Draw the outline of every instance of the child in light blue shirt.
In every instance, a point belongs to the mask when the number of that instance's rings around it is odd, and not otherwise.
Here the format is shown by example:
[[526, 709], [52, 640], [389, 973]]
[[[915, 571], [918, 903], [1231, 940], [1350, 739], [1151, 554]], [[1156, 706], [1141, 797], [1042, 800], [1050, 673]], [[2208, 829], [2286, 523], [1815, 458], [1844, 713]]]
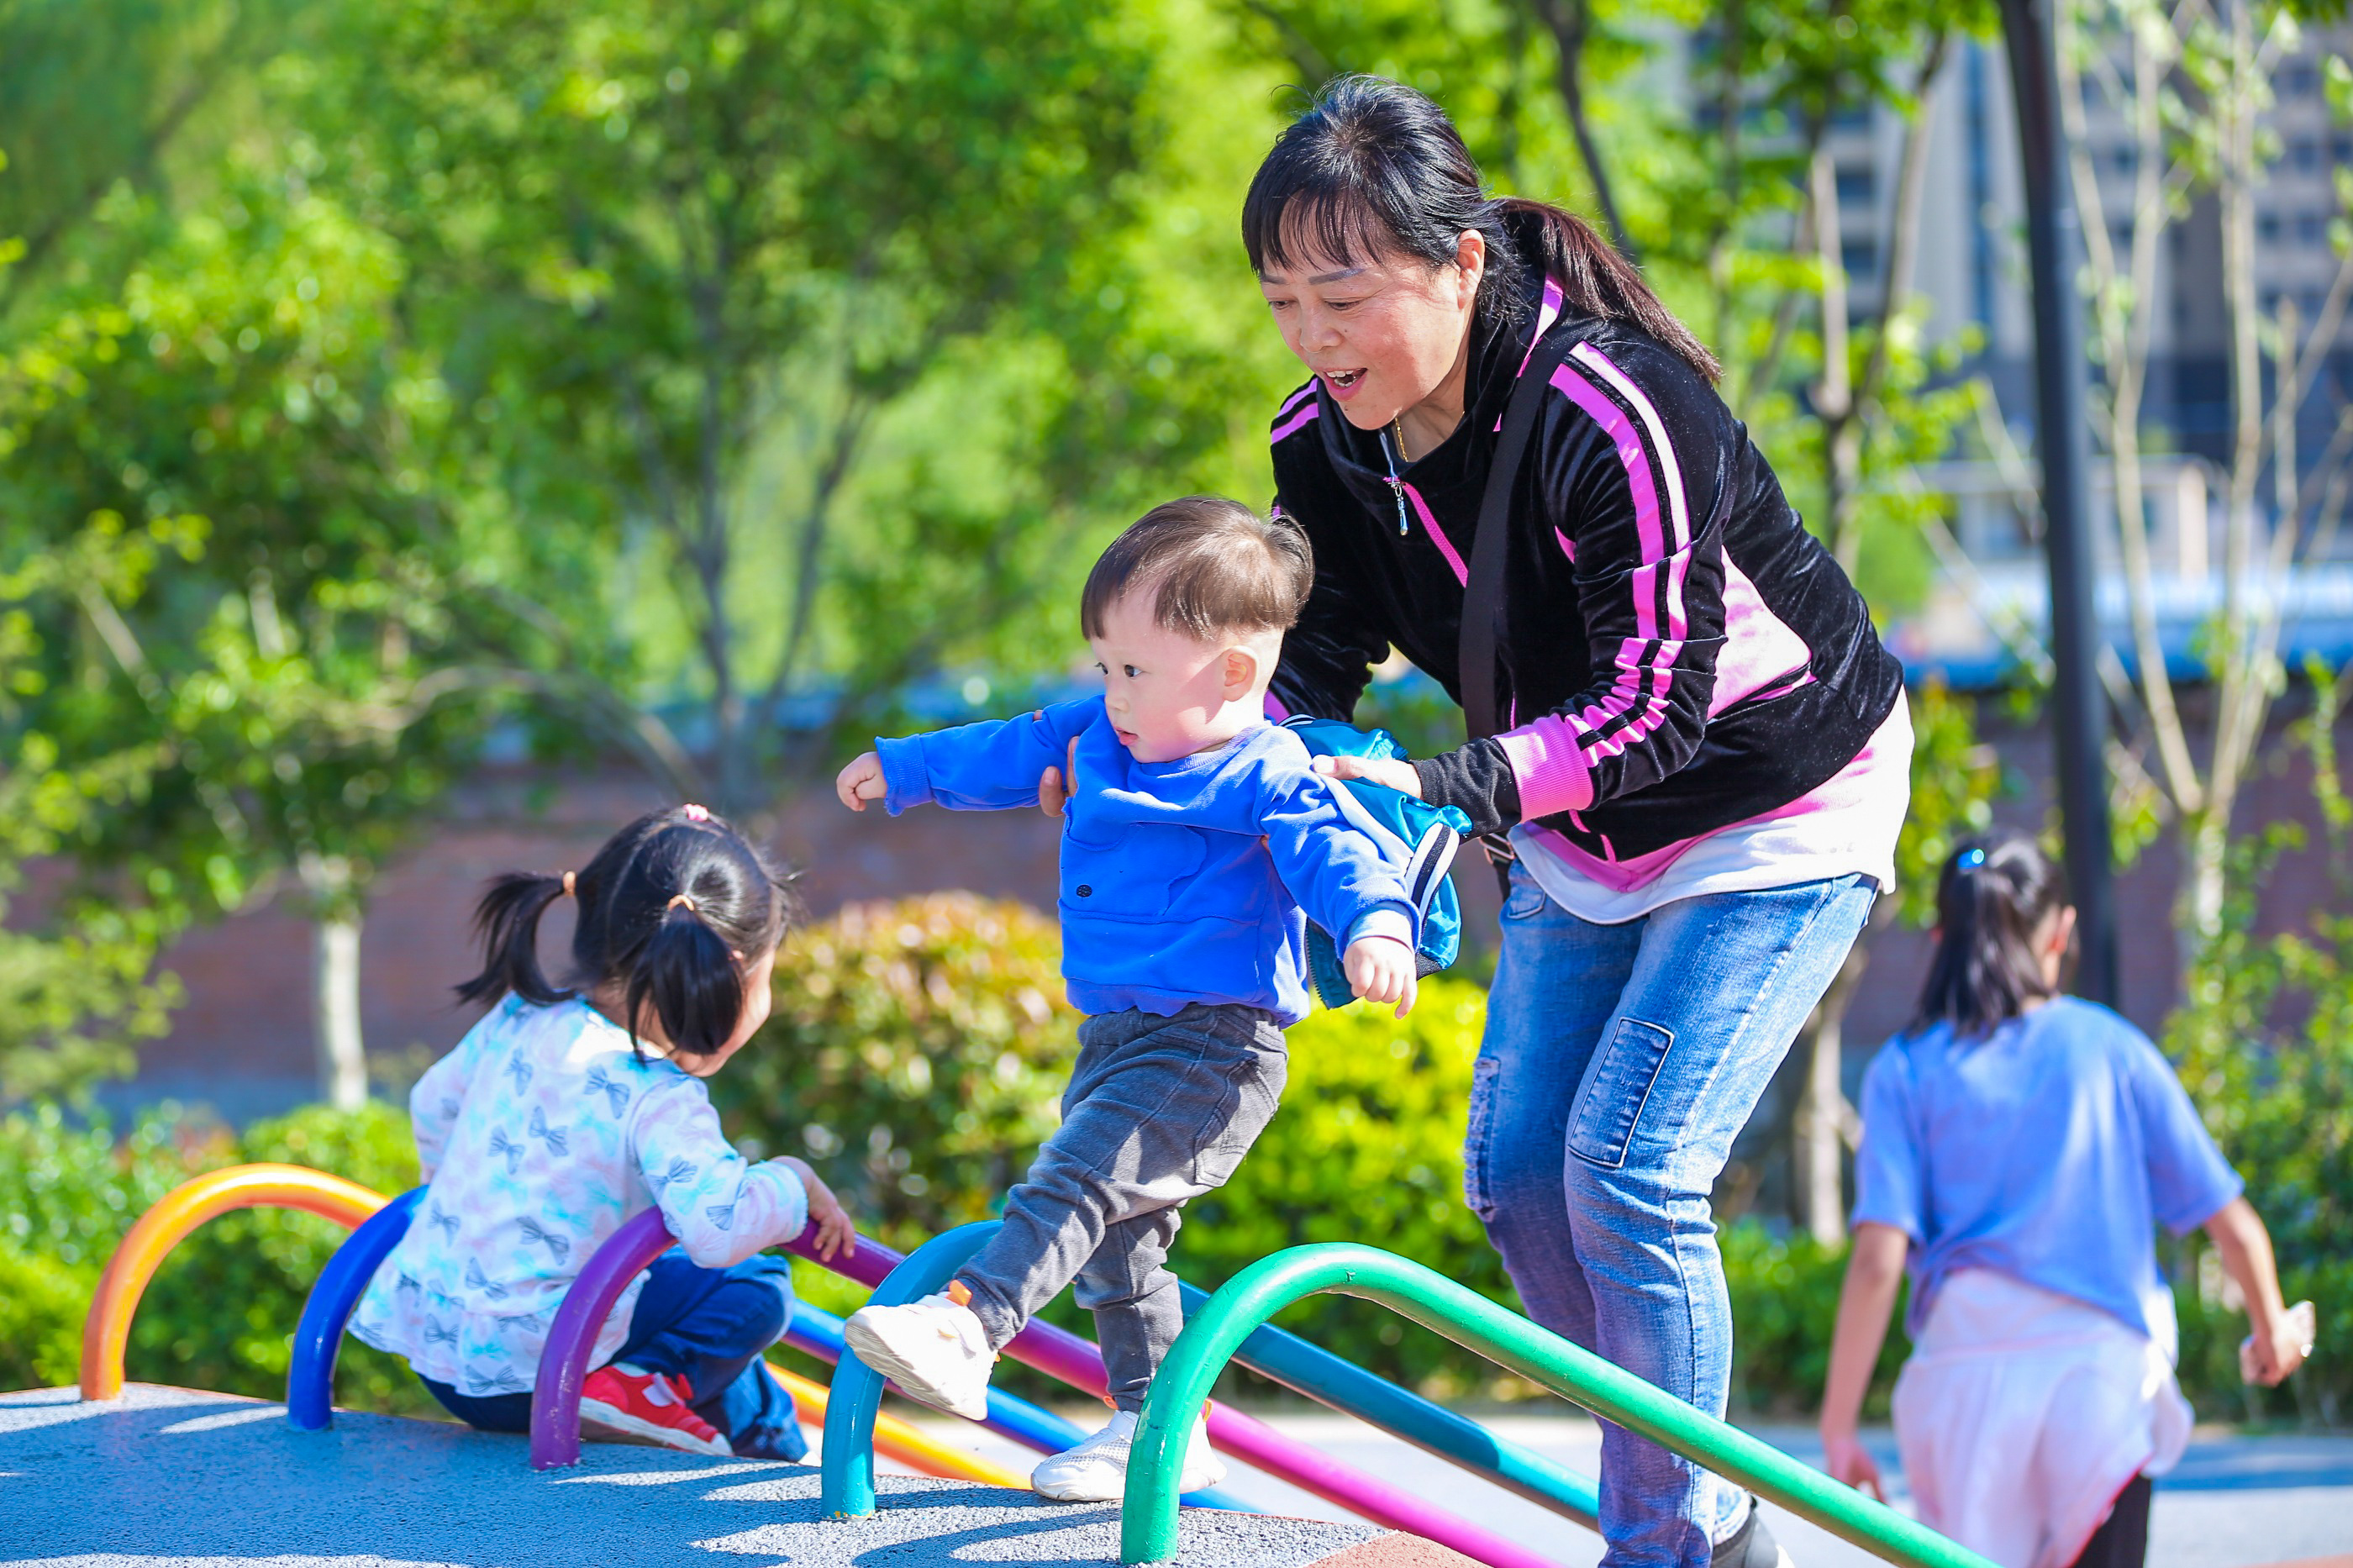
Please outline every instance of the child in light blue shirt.
[[1830, 1470], [1842, 1479], [1877, 1489], [1877, 1468], [1855, 1438], [1856, 1420], [1902, 1272], [1913, 1279], [1907, 1327], [1915, 1347], [1896, 1390], [1895, 1422], [1906, 1475], [1923, 1521], [2008, 1568], [2136, 1568], [2146, 1542], [2148, 1480], [2178, 1458], [2191, 1420], [2171, 1373], [2176, 1334], [2171, 1295], [2157, 1268], [2154, 1232], [2205, 1228], [2248, 1300], [2257, 1378], [2275, 1384], [2305, 1353], [2283, 1304], [2267, 1235], [2176, 1076], [2148, 1038], [2114, 1012], [2056, 992], [2074, 925], [2055, 868], [2030, 839], [1963, 846], [1944, 868], [1938, 940], [1918, 1019], [1875, 1057], [1863, 1084], [1854, 1237], [1820, 1423]]

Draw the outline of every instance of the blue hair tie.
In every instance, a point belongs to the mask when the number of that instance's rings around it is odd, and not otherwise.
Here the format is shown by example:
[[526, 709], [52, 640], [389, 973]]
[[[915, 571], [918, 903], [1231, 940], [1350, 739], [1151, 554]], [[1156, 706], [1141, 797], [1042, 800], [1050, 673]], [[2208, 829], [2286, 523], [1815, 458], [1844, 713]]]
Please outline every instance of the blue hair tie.
[[1961, 851], [1955, 863], [1959, 869], [1974, 869], [1983, 866], [1986, 860], [1986, 853], [1982, 847], [1973, 846]]

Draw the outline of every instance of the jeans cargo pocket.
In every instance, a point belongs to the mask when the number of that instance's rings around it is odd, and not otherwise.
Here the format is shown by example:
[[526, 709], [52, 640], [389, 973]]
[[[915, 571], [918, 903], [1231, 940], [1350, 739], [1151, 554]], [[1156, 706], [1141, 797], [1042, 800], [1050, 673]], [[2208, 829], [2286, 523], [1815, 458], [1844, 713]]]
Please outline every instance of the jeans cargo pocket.
[[1597, 1057], [1572, 1111], [1568, 1141], [1570, 1152], [1590, 1163], [1615, 1170], [1624, 1163], [1629, 1144], [1672, 1042], [1672, 1034], [1663, 1027], [1634, 1018], [1622, 1018]]
[[1205, 1191], [1219, 1188], [1229, 1180], [1278, 1108], [1287, 1074], [1287, 1059], [1278, 1055], [1264, 1053], [1210, 1070], [1223, 1082], [1216, 1102], [1193, 1136], [1192, 1184]]
[[1546, 903], [1546, 896], [1533, 877], [1523, 871], [1512, 877], [1509, 895], [1501, 910], [1501, 918], [1515, 921], [1529, 919], [1542, 912]]
[[1495, 1088], [1501, 1067], [1500, 1059], [1482, 1054], [1474, 1059], [1473, 1080], [1469, 1100], [1468, 1122], [1463, 1148], [1463, 1191], [1466, 1205], [1483, 1224], [1493, 1220], [1495, 1211], [1489, 1172], [1492, 1138], [1495, 1118]]

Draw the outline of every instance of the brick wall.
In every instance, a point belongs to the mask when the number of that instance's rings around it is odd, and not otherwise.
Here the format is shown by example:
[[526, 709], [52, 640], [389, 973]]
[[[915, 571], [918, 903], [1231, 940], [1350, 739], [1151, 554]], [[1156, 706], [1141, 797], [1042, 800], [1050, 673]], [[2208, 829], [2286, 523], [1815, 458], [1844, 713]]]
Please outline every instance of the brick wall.
[[[636, 773], [488, 771], [454, 793], [442, 817], [381, 875], [363, 941], [364, 1017], [370, 1050], [392, 1078], [404, 1079], [458, 1039], [470, 1019], [449, 1005], [449, 985], [473, 970], [468, 921], [483, 879], [505, 868], [559, 870], [583, 862], [617, 825], [665, 800]], [[208, 1101], [237, 1120], [301, 1103], [312, 1092], [309, 927], [283, 907], [266, 907], [188, 935], [167, 956], [189, 994], [167, 1037], [145, 1047], [140, 1078], [107, 1097], [120, 1105], [171, 1097]], [[823, 917], [849, 900], [961, 888], [1050, 907], [1055, 889], [1055, 825], [1036, 813], [959, 814], [926, 809], [892, 820], [876, 810], [852, 816], [826, 790], [787, 802], [769, 835], [780, 856], [801, 870], [799, 891], [812, 913]], [[2158, 1029], [2178, 994], [2170, 917], [2177, 878], [2169, 847], [2161, 840], [2119, 883], [2126, 1012], [2147, 1029]], [[1870, 967], [1847, 1026], [1849, 1078], [1907, 1016], [1927, 957], [1926, 934], [1883, 926], [1873, 933]], [[2007, 825], [2031, 828], [2045, 820], [2052, 773], [2047, 734], [2038, 730], [1995, 730], [1989, 737], [2031, 792], [2000, 809]], [[2242, 827], [2287, 817], [2313, 821], [2306, 772], [2284, 758], [2251, 784], [2239, 820]], [[2266, 904], [2266, 923], [2287, 924], [2334, 895], [2322, 867], [2310, 855], [2288, 863]], [[1492, 879], [1480, 863], [1460, 877], [1473, 944], [1493, 952], [1495, 900]], [[566, 926], [560, 908], [550, 921], [550, 952], [560, 952]]]

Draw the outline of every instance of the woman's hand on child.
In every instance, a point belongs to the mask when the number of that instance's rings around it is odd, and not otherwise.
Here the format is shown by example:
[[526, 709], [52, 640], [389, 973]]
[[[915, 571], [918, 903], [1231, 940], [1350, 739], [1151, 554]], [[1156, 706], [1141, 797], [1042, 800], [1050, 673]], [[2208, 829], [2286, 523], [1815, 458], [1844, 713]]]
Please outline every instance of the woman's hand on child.
[[1076, 793], [1076, 758], [1078, 740], [1075, 736], [1069, 742], [1065, 769], [1047, 768], [1040, 776], [1039, 792], [1040, 807], [1049, 817], [1060, 818], [1065, 815], [1065, 806], [1070, 797]]
[[1419, 774], [1409, 763], [1393, 760], [1349, 756], [1317, 755], [1311, 762], [1315, 772], [1342, 780], [1362, 778], [1394, 789], [1418, 798], [1421, 795]]
[[845, 766], [837, 776], [837, 794], [844, 805], [853, 811], [863, 811], [866, 802], [883, 799], [887, 792], [887, 784], [878, 753], [871, 751], [862, 754]]
[[805, 1161], [794, 1156], [781, 1156], [777, 1162], [792, 1171], [800, 1181], [806, 1193], [808, 1215], [817, 1227], [817, 1248], [820, 1260], [831, 1262], [838, 1252], [844, 1257], [855, 1255], [857, 1239], [852, 1221], [828, 1185]]
[[1824, 1448], [1824, 1468], [1828, 1474], [1843, 1484], [1867, 1492], [1883, 1503], [1886, 1500], [1880, 1472], [1873, 1458], [1852, 1432], [1834, 1433], [1826, 1430], [1822, 1435]]
[[1409, 1013], [1416, 999], [1418, 985], [1413, 949], [1391, 937], [1365, 936], [1349, 944], [1344, 958], [1344, 970], [1356, 998], [1396, 1005], [1396, 1016], [1402, 1018]]

